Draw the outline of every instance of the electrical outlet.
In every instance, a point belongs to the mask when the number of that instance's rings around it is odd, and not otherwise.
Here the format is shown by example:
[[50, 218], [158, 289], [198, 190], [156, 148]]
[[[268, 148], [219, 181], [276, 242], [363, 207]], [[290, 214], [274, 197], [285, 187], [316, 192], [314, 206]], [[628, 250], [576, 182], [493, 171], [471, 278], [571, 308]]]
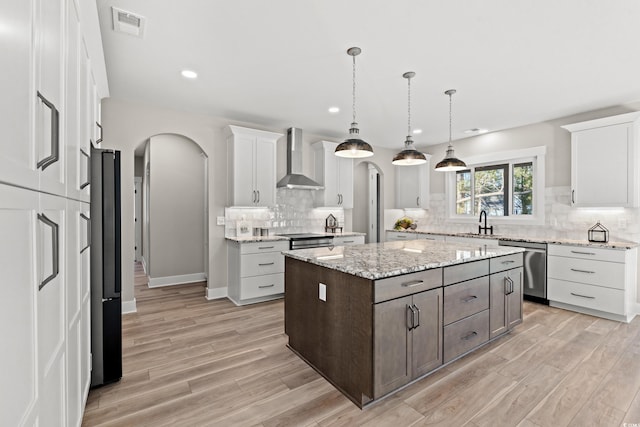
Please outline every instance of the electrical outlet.
[[223, 216], [218, 216], [217, 219], [217, 225], [225, 225], [225, 217]]
[[327, 295], [326, 292], [326, 285], [322, 283], [319, 283], [319, 299], [326, 302]]

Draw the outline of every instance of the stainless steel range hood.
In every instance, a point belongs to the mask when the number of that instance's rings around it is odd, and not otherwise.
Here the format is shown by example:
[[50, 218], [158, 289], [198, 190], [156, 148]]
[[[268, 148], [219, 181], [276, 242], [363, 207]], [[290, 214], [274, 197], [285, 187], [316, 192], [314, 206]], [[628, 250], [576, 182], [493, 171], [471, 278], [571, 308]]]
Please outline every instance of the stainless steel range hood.
[[287, 131], [287, 173], [277, 184], [278, 188], [321, 190], [325, 188], [313, 180], [302, 174], [302, 157], [303, 151], [302, 134], [302, 130], [298, 128], [289, 128]]

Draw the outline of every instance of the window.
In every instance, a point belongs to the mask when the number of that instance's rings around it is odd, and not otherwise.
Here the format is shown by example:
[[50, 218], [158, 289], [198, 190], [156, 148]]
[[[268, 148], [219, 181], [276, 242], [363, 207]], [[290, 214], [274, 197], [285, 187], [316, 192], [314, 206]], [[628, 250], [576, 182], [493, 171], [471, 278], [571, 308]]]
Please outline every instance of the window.
[[456, 214], [477, 216], [482, 211], [486, 211], [489, 216], [531, 215], [534, 213], [533, 202], [534, 188], [533, 169], [533, 161], [521, 163], [505, 163], [473, 167], [456, 173]]

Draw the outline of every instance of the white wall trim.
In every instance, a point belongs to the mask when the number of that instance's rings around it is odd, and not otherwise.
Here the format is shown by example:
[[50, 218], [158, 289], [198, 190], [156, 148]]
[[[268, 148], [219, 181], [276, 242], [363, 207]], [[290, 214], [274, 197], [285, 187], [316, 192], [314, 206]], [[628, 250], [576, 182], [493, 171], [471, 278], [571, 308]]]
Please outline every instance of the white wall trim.
[[141, 262], [143, 269], [145, 273], [146, 274], [147, 274], [147, 270], [146, 261], [144, 257], [145, 256], [141, 256]]
[[206, 294], [205, 296], [207, 300], [212, 300], [225, 298], [228, 296], [227, 287], [222, 287], [224, 288], [207, 288]]
[[203, 271], [202, 273], [197, 273], [182, 275], [151, 278], [150, 277], [148, 287], [152, 288], [157, 287], [177, 285], [196, 282], [206, 281], [207, 279], [206, 275]]
[[122, 314], [133, 313], [137, 312], [137, 308], [136, 299], [134, 298], [133, 300], [127, 301], [122, 301]]

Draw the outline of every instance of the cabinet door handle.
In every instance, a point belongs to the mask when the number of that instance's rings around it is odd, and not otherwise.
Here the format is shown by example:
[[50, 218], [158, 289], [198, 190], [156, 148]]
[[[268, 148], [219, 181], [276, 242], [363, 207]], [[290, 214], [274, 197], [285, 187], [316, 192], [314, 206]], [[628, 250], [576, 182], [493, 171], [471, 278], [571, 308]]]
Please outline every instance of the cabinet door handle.
[[87, 162], [87, 170], [86, 168], [87, 175], [86, 182], [81, 183], [79, 187], [81, 190], [85, 188], [90, 185], [91, 175], [91, 168], [90, 155], [87, 153], [82, 149], [80, 149], [81, 155], [85, 157]]
[[570, 270], [576, 272], [590, 274], [595, 274], [595, 272], [593, 271], [584, 270], [571, 268]]
[[410, 332], [414, 327], [414, 319], [413, 310], [412, 306], [411, 306], [407, 304], [406, 307], [406, 316], [407, 328]]
[[[414, 312], [416, 321], [414, 323], [413, 329], [415, 329], [419, 327], [420, 325], [420, 310], [414, 303], [412, 306], [412, 312]], [[413, 310], [414, 308], [415, 310], [415, 311]]]
[[276, 286], [273, 284], [269, 284], [271, 285], [259, 285], [258, 288], [262, 289], [266, 288], [270, 288]]
[[82, 253], [88, 249], [91, 245], [91, 223], [90, 218], [85, 215], [82, 213], [80, 213], [80, 217], [86, 221], [87, 229], [86, 227], [87, 233], [87, 242], [86, 246], [81, 249], [79, 253]]
[[259, 190], [255, 191], [257, 192], [257, 203], [261, 202], [260, 201], [260, 192]]
[[506, 275], [504, 279], [505, 295], [508, 295], [514, 292], [514, 284], [513, 279], [512, 279]]
[[405, 287], [415, 287], [425, 282], [422, 280], [415, 280], [413, 281], [405, 282], [400, 286]]
[[54, 104], [49, 101], [38, 91], [37, 96], [43, 103], [46, 106], [50, 109], [51, 113], [51, 155], [37, 162], [37, 167], [42, 169], [43, 171], [50, 165], [58, 161], [59, 159], [59, 113]]
[[99, 137], [96, 141], [96, 144], [100, 144], [103, 140], [103, 129], [101, 125], [101, 124], [96, 121], [96, 126], [98, 127], [99, 131]]
[[572, 250], [571, 253], [583, 255], [595, 256], [597, 254], [590, 252], [578, 251]]
[[572, 190], [571, 195], [571, 200], [572, 204], [575, 204], [575, 190]]
[[271, 262], [269, 263], [259, 263], [258, 266], [268, 266], [276, 264], [274, 263], [276, 262]]
[[473, 295], [461, 299], [463, 303], [468, 303], [478, 298], [477, 296]]
[[252, 203], [254, 203], [254, 205], [257, 201], [257, 195], [255, 190], [253, 190], [252, 193]]
[[597, 297], [591, 296], [590, 296], [578, 294], [571, 292], [570, 294], [574, 296], [580, 297], [583, 298], [591, 299], [595, 299]]
[[59, 273], [59, 226], [55, 222], [51, 220], [45, 215], [39, 213], [37, 217], [39, 220], [52, 229], [52, 274], [46, 277], [39, 285], [39, 291], [47, 284], [55, 278]]
[[420, 199], [419, 195], [416, 199], [416, 204], [419, 208], [420, 206]]
[[474, 331], [468, 332], [465, 336], [461, 337], [461, 340], [466, 341], [478, 335], [478, 333]]

